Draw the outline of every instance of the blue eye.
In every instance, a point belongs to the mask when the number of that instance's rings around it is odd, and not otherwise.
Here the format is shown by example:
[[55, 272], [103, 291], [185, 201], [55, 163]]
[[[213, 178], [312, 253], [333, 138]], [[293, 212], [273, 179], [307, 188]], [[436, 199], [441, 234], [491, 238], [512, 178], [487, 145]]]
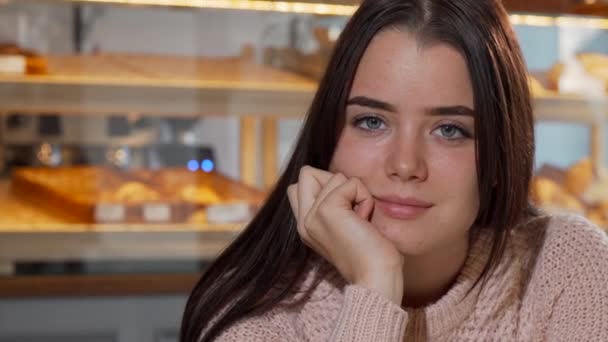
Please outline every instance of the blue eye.
[[354, 123], [356, 127], [363, 128], [361, 129], [373, 131], [374, 130], [384, 129], [385, 124], [382, 119], [379, 118], [374, 116], [367, 116], [356, 119]]
[[440, 136], [449, 140], [453, 140], [472, 137], [466, 130], [465, 130], [455, 125], [451, 124], [444, 124], [437, 128], [434, 132], [438, 132]]

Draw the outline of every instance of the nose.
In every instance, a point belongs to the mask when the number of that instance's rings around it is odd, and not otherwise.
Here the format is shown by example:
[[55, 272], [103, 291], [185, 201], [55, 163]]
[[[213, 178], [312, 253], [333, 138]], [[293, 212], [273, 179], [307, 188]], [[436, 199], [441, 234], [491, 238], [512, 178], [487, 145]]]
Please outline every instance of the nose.
[[392, 179], [403, 182], [410, 181], [423, 181], [427, 179], [428, 175], [428, 170], [425, 158], [425, 152], [424, 139], [418, 134], [414, 132], [407, 133], [405, 132], [400, 132], [393, 137], [390, 143], [390, 147], [386, 162], [386, 171], [388, 176]]

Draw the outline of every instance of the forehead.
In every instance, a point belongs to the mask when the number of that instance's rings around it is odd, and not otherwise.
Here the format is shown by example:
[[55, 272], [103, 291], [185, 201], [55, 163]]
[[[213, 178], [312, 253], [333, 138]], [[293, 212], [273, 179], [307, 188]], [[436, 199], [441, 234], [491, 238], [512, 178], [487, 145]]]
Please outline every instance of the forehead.
[[370, 43], [361, 60], [356, 73], [350, 97], [359, 96], [373, 97], [392, 104], [396, 107], [405, 110], [414, 107], [423, 107], [457, 105], [465, 105], [473, 109], [474, 101], [471, 81], [465, 59], [456, 49], [445, 43], [439, 43], [422, 45], [413, 35], [405, 30], [390, 29], [377, 34]]

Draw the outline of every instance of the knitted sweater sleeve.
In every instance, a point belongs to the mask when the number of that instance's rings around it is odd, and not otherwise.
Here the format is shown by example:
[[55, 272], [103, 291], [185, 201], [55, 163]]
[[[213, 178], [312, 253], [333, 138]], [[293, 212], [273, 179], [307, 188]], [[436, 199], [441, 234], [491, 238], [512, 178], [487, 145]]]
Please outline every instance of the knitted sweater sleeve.
[[359, 342], [368, 341], [383, 342], [402, 341], [406, 326], [407, 314], [401, 307], [396, 305], [385, 297], [369, 289], [353, 285], [347, 285], [345, 291], [345, 300], [336, 325], [331, 335], [330, 341], [355, 341]]
[[545, 340], [550, 341], [608, 341], [608, 238], [604, 233], [583, 219], [571, 219], [567, 226], [562, 227], [563, 231], [558, 234], [559, 238], [553, 239], [558, 243], [552, 244], [557, 250], [553, 255], [556, 259], [553, 271], [560, 274], [564, 285], [552, 303], [551, 313], [547, 324]]
[[[344, 299], [338, 317], [330, 324], [332, 328], [326, 331], [317, 328], [309, 329], [305, 334], [300, 328], [306, 325], [306, 317], [301, 317], [296, 314], [279, 310], [275, 310], [260, 316], [245, 319], [236, 323], [221, 334], [216, 341], [223, 342], [239, 342], [243, 341], [260, 342], [264, 341], [277, 342], [329, 341], [336, 342], [397, 342], [403, 340], [407, 317], [407, 313], [402, 309], [383, 296], [369, 289], [353, 285], [347, 285], [344, 290]], [[323, 315], [327, 313], [320, 310], [309, 314], [316, 315]]]

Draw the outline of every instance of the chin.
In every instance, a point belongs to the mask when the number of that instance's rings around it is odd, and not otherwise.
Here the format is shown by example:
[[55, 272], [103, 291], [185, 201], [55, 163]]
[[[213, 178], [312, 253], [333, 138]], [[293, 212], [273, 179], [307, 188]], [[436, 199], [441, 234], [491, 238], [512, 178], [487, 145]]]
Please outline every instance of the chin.
[[401, 254], [414, 256], [427, 254], [432, 243], [430, 240], [432, 235], [429, 230], [432, 226], [422, 218], [411, 220], [398, 220], [377, 215], [373, 215], [371, 221], [374, 226], [378, 228], [379, 232], [386, 238], [394, 244], [397, 249]]

